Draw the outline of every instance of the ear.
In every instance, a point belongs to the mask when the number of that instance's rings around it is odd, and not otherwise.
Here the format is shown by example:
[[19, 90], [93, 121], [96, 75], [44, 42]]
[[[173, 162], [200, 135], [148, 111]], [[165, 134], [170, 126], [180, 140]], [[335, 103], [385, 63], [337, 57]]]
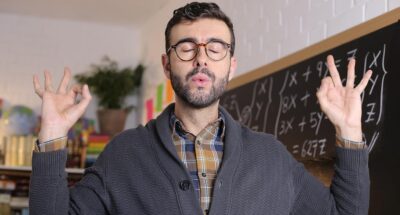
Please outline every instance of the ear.
[[231, 61], [230, 64], [230, 70], [229, 77], [229, 81], [234, 77], [237, 67], [237, 61], [235, 57], [231, 57], [230, 60]]
[[162, 62], [162, 66], [163, 66], [164, 73], [167, 79], [170, 79], [171, 64], [170, 64], [168, 55], [166, 54], [162, 54], [162, 59], [161, 57]]

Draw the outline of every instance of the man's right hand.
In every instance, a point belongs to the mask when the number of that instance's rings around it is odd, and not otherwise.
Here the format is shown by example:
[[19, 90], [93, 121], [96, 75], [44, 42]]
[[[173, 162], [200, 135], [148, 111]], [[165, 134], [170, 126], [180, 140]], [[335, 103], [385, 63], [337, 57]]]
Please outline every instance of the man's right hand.
[[[62, 137], [67, 135], [68, 131], [84, 113], [91, 99], [91, 96], [87, 85], [79, 86], [81, 85], [75, 85], [69, 88], [69, 84], [71, 77], [71, 73], [69, 69], [65, 67], [63, 77], [57, 90], [54, 90], [52, 84], [52, 79], [51, 74], [47, 71], [44, 72], [45, 79], [44, 90], [41, 86], [37, 75], [34, 75], [33, 82], [36, 94], [42, 99], [41, 116], [41, 127], [38, 138], [40, 143]], [[81, 100], [77, 102], [78, 95], [81, 95]]]

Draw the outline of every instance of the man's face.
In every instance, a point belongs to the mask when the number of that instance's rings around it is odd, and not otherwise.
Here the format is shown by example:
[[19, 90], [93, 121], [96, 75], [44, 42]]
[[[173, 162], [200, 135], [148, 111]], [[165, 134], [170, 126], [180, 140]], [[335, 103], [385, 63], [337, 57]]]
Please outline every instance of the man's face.
[[[171, 81], [174, 90], [178, 99], [195, 108], [201, 108], [209, 106], [217, 101], [223, 93], [228, 82], [233, 76], [234, 71], [236, 67], [236, 60], [230, 56], [229, 48], [226, 57], [219, 61], [214, 61], [207, 56], [204, 46], [201, 46], [197, 55], [192, 61], [182, 61], [176, 54], [175, 50], [171, 49], [168, 55], [163, 55], [163, 62], [164, 70], [167, 76]], [[171, 30], [170, 40], [170, 44], [174, 45], [183, 40], [189, 40], [198, 44], [202, 43], [206, 44], [210, 41], [218, 40], [230, 44], [231, 38], [229, 29], [223, 21], [205, 18], [192, 22], [184, 22], [174, 26]]]

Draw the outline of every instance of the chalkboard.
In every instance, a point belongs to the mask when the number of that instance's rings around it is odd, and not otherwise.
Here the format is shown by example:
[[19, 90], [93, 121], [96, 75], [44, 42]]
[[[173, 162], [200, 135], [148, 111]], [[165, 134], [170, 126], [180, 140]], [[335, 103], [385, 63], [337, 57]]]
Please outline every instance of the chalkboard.
[[396, 100], [400, 100], [400, 24], [398, 20], [400, 16], [400, 8], [396, 10], [356, 27], [274, 63], [255, 70], [233, 80], [228, 90], [221, 99], [221, 103], [238, 121], [254, 130], [273, 134], [283, 143], [296, 159], [304, 163], [308, 170], [328, 186], [333, 174], [333, 165], [335, 157], [335, 135], [334, 128], [319, 107], [315, 93], [320, 85], [321, 79], [329, 74], [326, 64], [326, 56], [332, 54], [334, 58], [344, 84], [346, 78], [348, 59], [356, 58], [356, 83], [358, 83], [365, 72], [369, 69], [373, 69], [373, 75], [367, 87], [362, 95], [363, 105], [363, 137], [367, 144], [370, 155], [371, 195], [370, 214], [400, 214], [399, 204], [400, 200], [400, 140], [400, 133], [399, 118], [400, 106]]

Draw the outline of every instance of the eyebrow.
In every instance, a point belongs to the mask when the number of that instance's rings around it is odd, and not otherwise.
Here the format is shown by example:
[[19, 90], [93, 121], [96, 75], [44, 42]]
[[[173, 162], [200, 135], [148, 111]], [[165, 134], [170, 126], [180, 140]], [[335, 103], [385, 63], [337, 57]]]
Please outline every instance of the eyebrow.
[[210, 38], [210, 40], [209, 38], [207, 42], [219, 42], [227, 44], [231, 44], [221, 39], [217, 38]]
[[187, 42], [192, 42], [197, 43], [197, 39], [189, 37], [187, 38], [180, 39], [177, 43], [176, 41], [175, 45], [176, 45], [180, 43]]
[[[174, 44], [176, 45], [180, 43], [187, 42], [191, 42], [198, 43], [198, 40], [196, 38], [190, 37], [186, 37], [188, 38], [185, 38], [178, 40], [178, 42]], [[228, 43], [221, 39], [212, 37], [213, 38], [209, 38], [206, 42], [206, 43], [211, 42], [220, 42], [228, 44], [231, 44], [229, 43]]]

